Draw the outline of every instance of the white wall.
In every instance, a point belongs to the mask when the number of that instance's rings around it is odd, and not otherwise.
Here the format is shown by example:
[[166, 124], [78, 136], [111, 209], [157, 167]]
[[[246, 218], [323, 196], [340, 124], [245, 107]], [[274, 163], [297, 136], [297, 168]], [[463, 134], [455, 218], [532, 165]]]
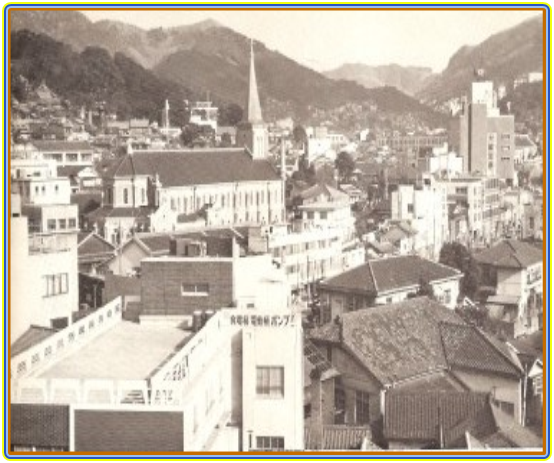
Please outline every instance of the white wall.
[[[304, 424], [303, 415], [303, 349], [302, 332], [299, 319], [296, 326], [272, 327], [249, 327], [243, 329], [243, 439], [244, 445], [243, 450], [248, 450], [249, 434], [252, 434], [252, 446], [256, 447], [256, 436], [265, 436], [284, 437], [285, 449], [303, 449]], [[256, 393], [256, 366], [284, 366], [284, 396], [280, 398], [259, 397]]]

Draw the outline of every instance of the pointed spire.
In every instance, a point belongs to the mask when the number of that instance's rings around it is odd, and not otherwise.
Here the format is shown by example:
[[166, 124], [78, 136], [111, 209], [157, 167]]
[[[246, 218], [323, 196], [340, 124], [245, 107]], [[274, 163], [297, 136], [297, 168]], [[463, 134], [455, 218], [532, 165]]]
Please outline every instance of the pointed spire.
[[260, 103], [257, 85], [254, 60], [254, 52], [253, 39], [251, 39], [251, 49], [250, 53], [251, 57], [250, 64], [249, 89], [248, 104], [248, 115], [247, 113], [248, 120], [251, 124], [258, 123], [263, 123], [263, 121]]

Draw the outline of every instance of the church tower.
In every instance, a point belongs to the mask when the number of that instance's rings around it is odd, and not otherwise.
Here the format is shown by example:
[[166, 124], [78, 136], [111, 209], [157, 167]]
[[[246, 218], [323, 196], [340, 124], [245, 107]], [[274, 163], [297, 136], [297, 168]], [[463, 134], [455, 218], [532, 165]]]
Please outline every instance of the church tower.
[[247, 119], [240, 124], [237, 130], [237, 146], [246, 147], [250, 152], [253, 159], [266, 159], [268, 152], [268, 133], [267, 128], [263, 120], [257, 84], [254, 59], [253, 41], [251, 41], [250, 64], [249, 85], [249, 89], [247, 107]]

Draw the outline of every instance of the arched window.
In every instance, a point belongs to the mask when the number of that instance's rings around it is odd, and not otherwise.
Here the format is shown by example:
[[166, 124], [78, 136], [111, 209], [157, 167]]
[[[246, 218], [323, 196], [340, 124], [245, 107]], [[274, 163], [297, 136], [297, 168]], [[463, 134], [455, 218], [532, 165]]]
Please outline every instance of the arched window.
[[128, 190], [126, 187], [123, 191], [123, 200], [124, 204], [128, 204], [129, 199], [128, 194]]

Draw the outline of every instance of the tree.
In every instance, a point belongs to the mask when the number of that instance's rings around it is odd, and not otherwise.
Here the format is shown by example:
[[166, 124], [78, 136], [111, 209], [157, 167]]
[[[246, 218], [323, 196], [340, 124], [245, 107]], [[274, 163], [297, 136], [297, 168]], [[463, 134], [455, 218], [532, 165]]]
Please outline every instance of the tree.
[[463, 245], [459, 243], [446, 243], [440, 251], [439, 262], [443, 264], [460, 270], [464, 275], [460, 282], [460, 296], [474, 299], [481, 282], [481, 272], [480, 268], [467, 248]]
[[352, 157], [349, 153], [345, 152], [340, 152], [337, 157], [335, 162], [335, 166], [339, 173], [340, 178], [344, 179], [348, 179], [352, 174], [355, 168], [355, 163]]
[[230, 103], [219, 110], [218, 115], [218, 124], [221, 126], [235, 126], [242, 120], [243, 114], [243, 109], [238, 105], [234, 103]]

